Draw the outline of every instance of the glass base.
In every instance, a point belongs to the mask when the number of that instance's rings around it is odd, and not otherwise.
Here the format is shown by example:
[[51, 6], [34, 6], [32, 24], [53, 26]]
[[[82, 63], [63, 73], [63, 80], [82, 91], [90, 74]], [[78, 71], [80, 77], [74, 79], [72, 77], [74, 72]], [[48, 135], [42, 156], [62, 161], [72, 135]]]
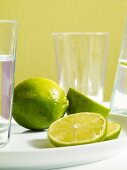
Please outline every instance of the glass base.
[[0, 148], [4, 146], [9, 143], [9, 141], [8, 130], [7, 130], [3, 132], [0, 132]]
[[111, 107], [111, 112], [114, 113], [119, 114], [123, 114], [127, 115], [127, 109], [112, 109]]

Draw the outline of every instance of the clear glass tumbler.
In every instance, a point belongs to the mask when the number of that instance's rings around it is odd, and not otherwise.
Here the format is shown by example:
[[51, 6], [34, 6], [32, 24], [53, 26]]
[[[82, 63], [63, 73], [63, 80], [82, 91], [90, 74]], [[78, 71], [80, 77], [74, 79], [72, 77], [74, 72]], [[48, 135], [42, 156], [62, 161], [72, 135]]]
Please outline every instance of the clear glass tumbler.
[[118, 60], [118, 64], [115, 78], [113, 90], [111, 98], [111, 102], [110, 106], [111, 112], [118, 113], [127, 114], [127, 22], [126, 24], [125, 31], [123, 35], [123, 39], [122, 44], [120, 55]]
[[107, 54], [108, 50], [109, 38], [109, 33], [105, 32], [92, 32], [90, 33], [85, 32], [81, 33], [53, 33], [54, 42], [56, 59], [58, 71], [59, 85], [67, 92], [70, 86], [78, 90], [89, 97], [96, 101], [101, 102], [103, 101], [104, 87], [105, 73]]
[[0, 147], [8, 143], [10, 136], [11, 119], [12, 111], [13, 94], [14, 84], [14, 78], [15, 62], [16, 52], [15, 54], [16, 48], [16, 22], [11, 20], [0, 20]]

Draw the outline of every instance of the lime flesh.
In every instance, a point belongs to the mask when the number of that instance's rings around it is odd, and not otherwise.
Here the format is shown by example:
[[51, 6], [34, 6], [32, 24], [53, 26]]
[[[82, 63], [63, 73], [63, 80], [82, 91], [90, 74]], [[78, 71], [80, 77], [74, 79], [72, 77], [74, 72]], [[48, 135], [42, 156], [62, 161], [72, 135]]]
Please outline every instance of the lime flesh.
[[53, 145], [58, 146], [67, 146], [76, 145], [85, 144], [102, 141], [105, 138], [107, 126], [107, 122], [105, 118], [101, 115], [97, 113], [85, 112], [81, 113], [78, 113], [67, 116], [60, 119], [56, 121], [51, 124], [48, 130], [48, 135], [49, 139]]

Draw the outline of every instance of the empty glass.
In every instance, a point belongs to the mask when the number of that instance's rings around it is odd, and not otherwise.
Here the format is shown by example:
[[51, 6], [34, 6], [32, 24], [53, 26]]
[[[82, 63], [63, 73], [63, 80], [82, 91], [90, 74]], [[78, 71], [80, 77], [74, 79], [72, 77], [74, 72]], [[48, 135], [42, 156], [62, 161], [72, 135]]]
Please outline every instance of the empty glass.
[[127, 114], [127, 25], [126, 23], [125, 31], [123, 36], [123, 40], [121, 50], [120, 56], [118, 60], [118, 65], [116, 74], [115, 79], [114, 86], [111, 99], [111, 104], [110, 106], [111, 112]]
[[94, 32], [90, 33], [85, 32], [81, 33], [55, 33], [53, 34], [54, 40], [56, 59], [58, 71], [59, 83], [62, 88], [67, 92], [70, 86], [78, 90], [96, 101], [101, 102], [103, 101], [104, 88], [105, 72], [107, 55], [108, 49], [109, 37], [109, 33], [103, 32], [98, 32], [94, 33]]

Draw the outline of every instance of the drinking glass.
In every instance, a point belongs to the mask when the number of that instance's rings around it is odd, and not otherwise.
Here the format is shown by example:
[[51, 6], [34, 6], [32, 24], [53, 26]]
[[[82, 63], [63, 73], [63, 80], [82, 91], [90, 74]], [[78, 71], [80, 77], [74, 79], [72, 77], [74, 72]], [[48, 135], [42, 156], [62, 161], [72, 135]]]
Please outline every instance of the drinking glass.
[[121, 50], [120, 55], [118, 59], [118, 64], [116, 73], [115, 78], [113, 90], [111, 98], [111, 102], [110, 106], [111, 112], [118, 113], [127, 114], [127, 24], [126, 22], [125, 31], [123, 35]]
[[16, 21], [8, 20], [0, 20], [0, 147], [8, 143], [10, 136], [11, 121], [12, 109], [13, 96], [14, 80], [15, 61], [16, 53], [15, 54], [16, 48]]
[[90, 32], [92, 33], [86, 32], [82, 32], [84, 33], [53, 33], [56, 60], [57, 64], [58, 74], [59, 83], [62, 88], [67, 92], [69, 88], [70, 87], [74, 88], [92, 99], [96, 101], [101, 102], [103, 101], [104, 91], [104, 84], [105, 76], [106, 62], [108, 49], [109, 37], [109, 33], [105, 32]]

